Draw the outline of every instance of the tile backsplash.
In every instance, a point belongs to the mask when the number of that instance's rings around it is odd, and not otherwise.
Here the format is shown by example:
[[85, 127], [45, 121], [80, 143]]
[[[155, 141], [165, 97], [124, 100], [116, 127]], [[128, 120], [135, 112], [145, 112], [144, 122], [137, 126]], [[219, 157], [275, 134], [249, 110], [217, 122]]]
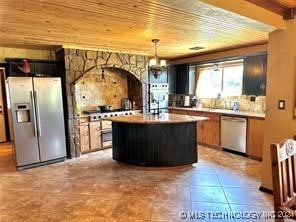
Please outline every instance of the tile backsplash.
[[[238, 101], [240, 105], [239, 109], [240, 111], [244, 111], [260, 113], [265, 113], [265, 96], [256, 96], [255, 101], [251, 101], [250, 96], [242, 95], [243, 96], [238, 96], [222, 98], [217, 99], [211, 98], [207, 98], [199, 99], [199, 107], [210, 108], [229, 109], [233, 109], [234, 102]], [[180, 107], [184, 106], [184, 99], [186, 95], [176, 94], [170, 94], [169, 98], [169, 105], [172, 106], [180, 106]], [[192, 95], [191, 98], [192, 100]]]

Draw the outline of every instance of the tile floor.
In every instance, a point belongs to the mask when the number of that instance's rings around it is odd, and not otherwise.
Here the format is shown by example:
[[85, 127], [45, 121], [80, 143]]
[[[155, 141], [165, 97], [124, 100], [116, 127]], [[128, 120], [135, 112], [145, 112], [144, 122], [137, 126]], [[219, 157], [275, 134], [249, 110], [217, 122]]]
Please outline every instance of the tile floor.
[[[84, 155], [79, 158], [69, 160], [65, 162], [17, 172], [11, 158], [10, 144], [1, 144], [0, 151], [0, 222], [23, 221], [112, 221], [158, 222], [192, 221], [189, 217], [182, 219], [179, 212], [195, 212], [205, 219], [193, 219], [193, 221], [273, 221], [262, 219], [227, 219], [227, 213], [248, 211], [259, 212], [271, 211], [273, 202], [271, 195], [258, 191], [260, 184], [260, 162], [232, 154], [203, 147], [199, 147], [199, 162], [191, 166], [172, 168], [153, 168], [135, 167], [118, 163], [111, 158], [112, 151], [110, 149]], [[221, 219], [222, 215], [223, 211], [225, 218]]]

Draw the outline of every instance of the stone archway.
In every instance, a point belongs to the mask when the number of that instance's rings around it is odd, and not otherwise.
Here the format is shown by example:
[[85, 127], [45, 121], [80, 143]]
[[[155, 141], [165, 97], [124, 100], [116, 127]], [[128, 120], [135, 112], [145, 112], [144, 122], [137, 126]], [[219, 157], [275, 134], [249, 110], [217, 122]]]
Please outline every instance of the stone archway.
[[[64, 48], [63, 51], [63, 57], [65, 69], [65, 85], [67, 100], [67, 120], [68, 125], [66, 126], [68, 130], [67, 140], [70, 152], [68, 156], [72, 157], [76, 157], [80, 155], [79, 140], [77, 122], [77, 110], [75, 106], [76, 102], [75, 94], [75, 90], [73, 86], [74, 81], [78, 79], [79, 77], [84, 75], [86, 71], [92, 67], [103, 68], [114, 68], [121, 69], [126, 71], [141, 82], [142, 86], [142, 105], [144, 113], [146, 111], [145, 106], [147, 103], [146, 93], [146, 89], [148, 77], [148, 56], [138, 55], [125, 54], [113, 52], [97, 51], [91, 50], [69, 49]], [[96, 72], [93, 70], [89, 72]]]
[[97, 106], [104, 105], [111, 105], [112, 109], [121, 109], [121, 99], [127, 98], [139, 109], [143, 110], [144, 102], [143, 95], [145, 95], [142, 90], [145, 85], [140, 80], [127, 70], [119, 68], [107, 66], [100, 66], [92, 69], [76, 80], [73, 86], [73, 98], [74, 110], [75, 114], [79, 115], [81, 111], [92, 110], [96, 110]]

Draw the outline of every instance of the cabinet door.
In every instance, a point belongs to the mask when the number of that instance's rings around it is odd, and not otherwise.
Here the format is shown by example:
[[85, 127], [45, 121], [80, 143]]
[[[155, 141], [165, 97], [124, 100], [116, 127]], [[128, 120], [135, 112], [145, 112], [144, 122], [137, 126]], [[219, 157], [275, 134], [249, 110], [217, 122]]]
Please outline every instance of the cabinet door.
[[198, 123], [197, 121], [197, 142], [200, 143], [204, 143], [204, 123], [203, 121], [199, 121]]
[[176, 93], [179, 94], [188, 94], [189, 86], [189, 81], [188, 76], [189, 68], [187, 64], [181, 64], [183, 65], [178, 65], [176, 69]]
[[248, 57], [244, 60], [244, 64], [243, 85], [243, 90], [244, 94], [249, 95], [265, 95], [266, 89], [266, 82], [267, 62], [267, 55], [262, 55], [258, 56], [254, 56]]
[[79, 126], [80, 145], [80, 149], [82, 153], [85, 152], [89, 151], [90, 150], [89, 141], [89, 129], [88, 122], [87, 124], [83, 124]]
[[97, 149], [102, 147], [101, 132], [101, 121], [97, 121], [99, 122], [91, 122], [89, 123], [90, 135], [90, 149]]
[[213, 121], [205, 121], [203, 125], [204, 125], [203, 134], [203, 143], [213, 146], [218, 147], [220, 146], [220, 127], [219, 122]]
[[261, 119], [249, 118], [248, 123], [248, 129], [247, 150], [247, 154], [251, 157], [262, 160], [263, 147], [264, 131], [264, 123], [265, 123], [264, 119]]
[[167, 71], [168, 69], [168, 77], [169, 89], [169, 93], [172, 94], [176, 94], [176, 66], [174, 65], [169, 65]]

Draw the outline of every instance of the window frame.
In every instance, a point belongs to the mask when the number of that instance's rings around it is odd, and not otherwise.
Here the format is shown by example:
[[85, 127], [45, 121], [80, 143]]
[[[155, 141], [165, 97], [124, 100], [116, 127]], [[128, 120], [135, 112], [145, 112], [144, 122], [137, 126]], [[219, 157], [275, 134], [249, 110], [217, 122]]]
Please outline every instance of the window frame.
[[[237, 67], [242, 66], [242, 71], [243, 73], [244, 67], [244, 60], [242, 59], [238, 60], [234, 60], [217, 63], [210, 63], [198, 66], [197, 67], [198, 74], [198, 78], [196, 82], [196, 88], [195, 92], [197, 93], [198, 82], [199, 80], [201, 70], [206, 70], [213, 69], [213, 65], [214, 66], [218, 64], [219, 65], [219, 69], [221, 69], [221, 88], [220, 92], [223, 96], [224, 82], [224, 68], [231, 67]], [[242, 73], [241, 90], [240, 94], [239, 96], [243, 95], [243, 76], [244, 74]], [[213, 97], [200, 97], [203, 98], [207, 99], [211, 98], [215, 98]], [[238, 95], [234, 95], [232, 96], [236, 96]]]

